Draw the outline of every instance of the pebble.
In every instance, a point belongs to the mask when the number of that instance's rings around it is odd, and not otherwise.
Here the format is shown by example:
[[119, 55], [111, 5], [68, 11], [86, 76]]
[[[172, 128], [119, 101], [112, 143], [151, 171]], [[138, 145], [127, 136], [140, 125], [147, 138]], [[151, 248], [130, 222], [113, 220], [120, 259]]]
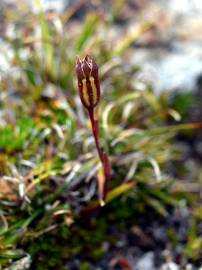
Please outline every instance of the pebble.
[[159, 269], [162, 270], [179, 270], [179, 266], [175, 263], [173, 262], [169, 262], [164, 264], [163, 264], [161, 268]]
[[145, 269], [151, 270], [155, 270], [154, 263], [154, 253], [152, 252], [148, 252], [146, 253], [137, 261], [136, 265], [136, 269], [139, 270], [147, 270]]

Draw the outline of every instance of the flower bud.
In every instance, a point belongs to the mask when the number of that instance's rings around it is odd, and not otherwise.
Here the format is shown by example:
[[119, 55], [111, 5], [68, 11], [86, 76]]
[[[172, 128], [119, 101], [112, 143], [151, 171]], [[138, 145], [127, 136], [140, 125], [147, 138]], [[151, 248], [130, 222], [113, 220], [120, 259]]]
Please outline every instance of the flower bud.
[[77, 59], [76, 68], [76, 72], [78, 80], [78, 84], [79, 94], [83, 105], [88, 109], [92, 109], [98, 104], [100, 96], [100, 85], [98, 75], [98, 67], [95, 61], [89, 56], [87, 54], [85, 58], [81, 60], [80, 58]]

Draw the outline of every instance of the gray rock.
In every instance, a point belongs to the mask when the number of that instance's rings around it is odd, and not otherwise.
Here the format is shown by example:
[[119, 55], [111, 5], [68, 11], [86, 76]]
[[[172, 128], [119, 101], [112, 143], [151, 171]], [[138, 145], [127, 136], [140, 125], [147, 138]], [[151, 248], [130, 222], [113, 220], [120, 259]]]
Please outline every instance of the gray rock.
[[161, 266], [160, 270], [179, 270], [179, 266], [175, 263], [171, 261], [171, 262], [166, 263]]
[[137, 262], [136, 265], [136, 269], [139, 270], [144, 270], [148, 269], [151, 270], [155, 270], [154, 263], [154, 253], [152, 252], [147, 252], [149, 253], [145, 253]]

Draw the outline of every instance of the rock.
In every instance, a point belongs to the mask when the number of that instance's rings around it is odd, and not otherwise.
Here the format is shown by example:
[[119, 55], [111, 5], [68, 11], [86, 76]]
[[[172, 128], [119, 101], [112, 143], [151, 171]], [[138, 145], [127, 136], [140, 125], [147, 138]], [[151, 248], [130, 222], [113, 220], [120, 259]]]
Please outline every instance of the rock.
[[179, 266], [173, 262], [172, 261], [164, 264], [163, 264], [161, 268], [159, 269], [162, 270], [179, 270]]
[[137, 262], [136, 265], [136, 269], [139, 270], [147, 270], [145, 269], [151, 270], [155, 270], [154, 263], [154, 253], [152, 252], [147, 252], [149, 253], [145, 253]]
[[196, 88], [196, 83], [198, 78], [202, 72], [202, 53], [201, 49], [202, 33], [201, 29], [202, 23], [202, 2], [195, 0], [182, 0], [160, 1], [156, 0], [150, 2], [143, 8], [142, 12], [139, 16], [137, 22], [147, 20], [153, 22], [155, 26], [155, 30], [142, 42], [148, 45], [147, 46], [143, 46], [134, 51], [134, 56], [133, 61], [142, 67], [142, 73], [140, 73], [140, 77], [152, 84], [157, 92], [164, 90], [173, 90], [177, 89], [186, 90], [191, 90]]

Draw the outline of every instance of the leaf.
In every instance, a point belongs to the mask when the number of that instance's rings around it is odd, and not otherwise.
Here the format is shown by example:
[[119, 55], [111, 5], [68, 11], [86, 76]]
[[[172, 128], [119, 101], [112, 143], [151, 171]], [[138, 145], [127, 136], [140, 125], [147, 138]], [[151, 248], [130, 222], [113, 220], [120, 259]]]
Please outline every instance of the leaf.
[[124, 105], [124, 103], [129, 101], [133, 101], [140, 97], [141, 95], [141, 93], [137, 92], [132, 92], [134, 93], [127, 94], [119, 98], [117, 101], [113, 102], [112, 102], [106, 106], [102, 114], [102, 126], [105, 130], [109, 130], [109, 119], [112, 109], [119, 109], [121, 105]]
[[156, 212], [165, 217], [168, 215], [167, 211], [163, 204], [158, 200], [151, 197], [147, 195], [145, 197], [145, 201], [148, 202], [146, 203], [156, 210]]
[[23, 255], [23, 251], [21, 250], [16, 250], [9, 249], [2, 251], [0, 249], [0, 260], [3, 256], [4, 257], [11, 259], [18, 258]]
[[132, 270], [132, 268], [127, 259], [122, 256], [117, 256], [119, 257], [113, 258], [110, 262], [110, 266], [114, 268], [115, 267], [118, 265], [122, 266], [121, 267], [121, 270]]
[[139, 26], [132, 30], [134, 31], [128, 34], [122, 39], [121, 39], [115, 47], [113, 51], [112, 50], [112, 55], [114, 56], [121, 55], [131, 44], [139, 39], [143, 33], [144, 33], [150, 29], [151, 29], [152, 25], [152, 24], [147, 22], [141, 25], [137, 25]]
[[110, 202], [111, 201], [125, 193], [126, 193], [130, 190], [136, 185], [136, 181], [132, 180], [130, 181], [129, 181], [125, 183], [124, 183], [119, 186], [108, 192], [106, 199], [106, 203]]
[[101, 166], [98, 171], [98, 176], [97, 174], [98, 180], [98, 185], [99, 201], [101, 206], [104, 206], [105, 202], [104, 201], [104, 193], [105, 181], [105, 177], [103, 172], [103, 168]]
[[40, 23], [42, 38], [42, 43], [44, 55], [45, 56], [44, 59], [47, 69], [51, 74], [55, 75], [56, 73], [56, 65], [54, 57], [54, 48], [53, 39], [53, 35], [51, 32], [51, 30], [47, 21], [44, 14], [41, 12], [39, 15]]
[[79, 36], [78, 40], [76, 41], [75, 48], [75, 52], [78, 53], [83, 50], [84, 47], [89, 39], [93, 37], [92, 36], [95, 32], [99, 21], [99, 17], [95, 14], [89, 14], [86, 19], [85, 23], [83, 27], [82, 32]]

